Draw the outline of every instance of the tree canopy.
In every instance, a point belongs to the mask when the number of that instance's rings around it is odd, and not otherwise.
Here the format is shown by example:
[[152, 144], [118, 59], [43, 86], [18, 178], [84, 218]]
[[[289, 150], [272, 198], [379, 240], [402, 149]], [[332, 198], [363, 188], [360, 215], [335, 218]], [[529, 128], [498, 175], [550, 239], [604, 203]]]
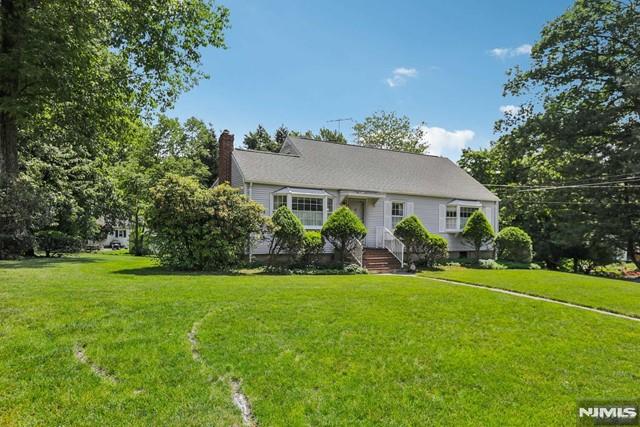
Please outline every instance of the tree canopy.
[[[111, 215], [116, 193], [110, 174], [113, 166], [128, 156], [140, 121], [151, 119], [158, 111], [171, 106], [178, 96], [206, 76], [199, 71], [200, 48], [207, 46], [224, 48], [224, 32], [228, 26], [229, 10], [206, 0], [182, 1], [159, 1], [107, 0], [96, 2], [73, 0], [40, 2], [24, 0], [7, 0], [0, 3], [0, 185], [5, 193], [19, 189], [22, 197], [42, 197], [47, 215], [31, 214], [39, 220], [29, 222], [29, 229], [14, 230], [14, 236], [31, 234], [40, 229], [55, 230], [76, 236], [88, 237], [97, 217]], [[211, 158], [203, 159], [211, 172], [216, 167]], [[17, 225], [28, 223], [11, 216]]]
[[379, 111], [370, 116], [365, 118], [362, 122], [357, 122], [353, 127], [355, 137], [358, 144], [373, 147], [415, 153], [424, 153], [428, 147], [426, 140], [426, 132], [424, 128], [424, 122], [417, 126], [413, 126], [407, 116], [399, 116], [394, 112]]
[[533, 237], [536, 255], [550, 266], [557, 265], [562, 258], [610, 260], [612, 253], [623, 249], [640, 265], [640, 170], [638, 163], [640, 152], [640, 2], [633, 0], [610, 0], [596, 1], [578, 0], [567, 11], [544, 27], [540, 39], [532, 48], [532, 64], [526, 69], [514, 68], [505, 87], [505, 94], [524, 98], [523, 106], [496, 123], [496, 130], [502, 134], [487, 152], [465, 151], [460, 163], [482, 182], [490, 185], [502, 197], [502, 223], [521, 227]]

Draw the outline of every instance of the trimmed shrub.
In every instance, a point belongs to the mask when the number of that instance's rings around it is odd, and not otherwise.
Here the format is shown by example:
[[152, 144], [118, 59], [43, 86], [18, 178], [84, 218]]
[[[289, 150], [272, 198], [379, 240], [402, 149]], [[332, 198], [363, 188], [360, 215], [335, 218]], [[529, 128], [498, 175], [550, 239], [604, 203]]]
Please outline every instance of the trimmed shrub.
[[440, 261], [448, 257], [448, 243], [446, 239], [436, 234], [429, 233], [418, 217], [414, 215], [412, 215], [401, 220], [396, 226], [393, 234], [402, 241], [408, 253], [417, 257], [418, 260], [423, 259], [426, 266], [430, 268], [434, 266], [436, 262]]
[[425, 246], [429, 239], [429, 233], [418, 217], [414, 215], [412, 215], [402, 219], [396, 226], [394, 231], [394, 235], [403, 242], [408, 253], [412, 255], [416, 255], [419, 259], [422, 253], [424, 252]]
[[498, 259], [508, 261], [523, 263], [531, 263], [533, 252], [532, 241], [529, 235], [523, 230], [517, 227], [507, 227], [500, 231], [495, 239], [495, 242], [497, 250]]
[[157, 252], [161, 264], [172, 268], [190, 270], [225, 270], [237, 266], [243, 255], [252, 233], [262, 234], [269, 219], [263, 216], [263, 206], [250, 200], [237, 189], [225, 184], [212, 188], [206, 188], [193, 178], [169, 174], [151, 189], [151, 206], [148, 213], [148, 221], [153, 239], [152, 243]]
[[281, 253], [285, 253], [289, 255], [290, 260], [295, 259], [302, 249], [305, 231], [302, 223], [298, 217], [294, 215], [292, 211], [285, 206], [280, 206], [273, 214], [271, 218], [271, 242], [269, 250], [271, 257], [271, 261], [273, 264], [273, 257]]
[[476, 260], [480, 260], [480, 251], [482, 246], [489, 243], [493, 240], [495, 233], [491, 225], [484, 214], [481, 210], [477, 210], [468, 219], [462, 232], [462, 238], [474, 247], [476, 255]]
[[349, 252], [354, 249], [357, 240], [364, 238], [367, 233], [367, 229], [358, 216], [353, 213], [348, 207], [342, 206], [335, 211], [327, 220], [323, 226], [321, 232], [322, 236], [330, 243], [334, 246], [340, 263], [344, 264], [345, 255]]
[[426, 266], [430, 268], [434, 267], [436, 263], [438, 263], [448, 258], [448, 241], [443, 237], [437, 234], [429, 233], [426, 243], [424, 247], [424, 254]]
[[324, 240], [320, 232], [314, 231], [308, 231], [304, 233], [303, 244], [303, 261], [305, 265], [311, 264], [315, 264], [318, 260], [319, 256], [323, 253], [324, 247]]

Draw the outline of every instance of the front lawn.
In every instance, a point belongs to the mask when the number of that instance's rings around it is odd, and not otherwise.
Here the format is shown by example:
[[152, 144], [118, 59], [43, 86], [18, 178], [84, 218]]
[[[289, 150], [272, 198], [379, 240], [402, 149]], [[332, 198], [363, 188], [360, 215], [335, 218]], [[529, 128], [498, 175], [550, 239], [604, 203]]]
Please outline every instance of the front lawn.
[[424, 271], [420, 276], [446, 279], [516, 291], [607, 310], [638, 317], [640, 317], [640, 283], [569, 273], [556, 272], [545, 270], [487, 270], [458, 267], [445, 267], [439, 271]]
[[[575, 401], [586, 398], [615, 399], [636, 397], [640, 375], [640, 323], [552, 304], [422, 279], [394, 276], [234, 276], [170, 274], [153, 267], [151, 260], [119, 255], [94, 255], [70, 258], [0, 263], [0, 425], [241, 425], [240, 413], [231, 400], [230, 380], [239, 382], [259, 425], [575, 425]], [[89, 363], [82, 362], [75, 354], [80, 347]], [[191, 330], [196, 340], [187, 338]]]

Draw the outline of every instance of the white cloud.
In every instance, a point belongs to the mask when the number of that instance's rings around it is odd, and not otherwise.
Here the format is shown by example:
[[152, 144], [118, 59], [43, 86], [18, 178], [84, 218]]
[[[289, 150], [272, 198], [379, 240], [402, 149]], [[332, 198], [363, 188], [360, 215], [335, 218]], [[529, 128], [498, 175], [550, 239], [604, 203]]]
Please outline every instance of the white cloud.
[[500, 112], [504, 114], [507, 113], [511, 115], [515, 115], [516, 114], [520, 111], [520, 107], [513, 105], [504, 105], [499, 107]]
[[413, 78], [417, 77], [418, 71], [414, 68], [410, 68], [400, 67], [393, 70], [392, 76], [386, 79], [385, 81], [389, 87], [395, 87], [400, 86], [405, 84], [408, 78]]
[[460, 157], [462, 149], [466, 147], [469, 142], [474, 138], [475, 134], [472, 130], [457, 130], [451, 131], [438, 127], [430, 127], [424, 126], [422, 127], [426, 134], [425, 139], [429, 146], [427, 150], [427, 154], [445, 156], [455, 161]]
[[532, 47], [532, 45], [528, 44], [523, 44], [519, 46], [514, 48], [495, 48], [490, 50], [490, 54], [495, 57], [502, 59], [523, 55], [530, 55]]

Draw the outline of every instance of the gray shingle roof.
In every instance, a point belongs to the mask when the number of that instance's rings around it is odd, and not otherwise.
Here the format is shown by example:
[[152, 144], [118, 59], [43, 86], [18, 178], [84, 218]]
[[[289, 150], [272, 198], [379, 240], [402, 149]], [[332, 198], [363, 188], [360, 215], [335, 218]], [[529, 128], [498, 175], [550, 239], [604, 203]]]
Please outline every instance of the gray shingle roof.
[[473, 200], [498, 201], [497, 197], [449, 159], [435, 156], [415, 154], [358, 146], [316, 141], [297, 137], [289, 137], [288, 141], [300, 155], [235, 149], [233, 155], [246, 182], [260, 183], [287, 186], [343, 190], [353, 190]]

